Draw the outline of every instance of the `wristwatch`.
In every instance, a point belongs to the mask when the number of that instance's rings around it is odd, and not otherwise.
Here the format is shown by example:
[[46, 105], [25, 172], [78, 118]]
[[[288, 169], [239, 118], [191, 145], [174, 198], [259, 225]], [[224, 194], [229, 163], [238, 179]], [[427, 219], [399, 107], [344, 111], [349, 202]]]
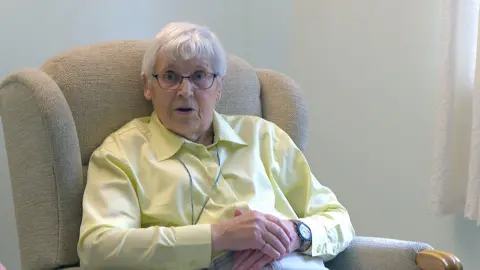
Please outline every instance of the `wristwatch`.
[[297, 251], [301, 252], [305, 252], [306, 251], [310, 248], [312, 241], [312, 234], [310, 228], [304, 223], [298, 220], [292, 220], [292, 221], [295, 226], [296, 231], [301, 241], [300, 247]]

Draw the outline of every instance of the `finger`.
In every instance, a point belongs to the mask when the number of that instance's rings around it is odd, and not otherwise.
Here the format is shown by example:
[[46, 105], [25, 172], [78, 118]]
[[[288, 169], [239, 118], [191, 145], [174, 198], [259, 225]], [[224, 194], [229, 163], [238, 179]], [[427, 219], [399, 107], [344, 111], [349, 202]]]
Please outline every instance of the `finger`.
[[260, 250], [264, 253], [272, 258], [276, 259], [280, 258], [282, 254], [274, 248], [268, 243]]
[[265, 255], [260, 251], [258, 250], [254, 250], [253, 252], [249, 254], [251, 256], [249, 256], [242, 261], [241, 262], [237, 267], [239, 268], [237, 269], [251, 269], [252, 266], [260, 259]]
[[[271, 233], [276, 239], [278, 241], [279, 241], [285, 250], [285, 251], [289, 249], [291, 243], [290, 239], [281, 227], [272, 222], [268, 222], [267, 221], [266, 226], [267, 231]], [[275, 245], [269, 242], [278, 251], [280, 251], [278, 245]], [[285, 254], [284, 252], [281, 254]], [[272, 240], [272, 241], [277, 242], [273, 240]]]
[[239, 267], [247, 258], [251, 256], [251, 254], [255, 252], [255, 250], [248, 249], [248, 250], [241, 251], [236, 253], [235, 257], [234, 255], [234, 260], [232, 268], [235, 269], [239, 269]]
[[295, 237], [295, 232], [292, 232], [289, 228], [287, 224], [287, 222], [291, 222], [289, 221], [284, 221], [272, 215], [266, 214], [265, 216], [269, 221], [273, 222], [282, 228], [289, 238], [291, 242]]
[[264, 254], [263, 256], [252, 265], [250, 269], [256, 270], [260, 270], [261, 269], [273, 261], [274, 260], [270, 257]]
[[235, 209], [234, 213], [234, 217], [236, 217], [242, 215], [244, 212], [243, 211], [239, 209]]
[[245, 250], [243, 251], [234, 251], [233, 253], [232, 264], [232, 268], [235, 269], [235, 265], [239, 264], [239, 258], [247, 251]]
[[291, 242], [294, 238], [295, 240], [295, 232], [292, 232], [288, 226], [287, 222], [292, 222], [287, 220], [282, 220], [274, 216], [266, 214], [265, 216], [267, 219], [268, 220], [280, 226], [287, 235]]

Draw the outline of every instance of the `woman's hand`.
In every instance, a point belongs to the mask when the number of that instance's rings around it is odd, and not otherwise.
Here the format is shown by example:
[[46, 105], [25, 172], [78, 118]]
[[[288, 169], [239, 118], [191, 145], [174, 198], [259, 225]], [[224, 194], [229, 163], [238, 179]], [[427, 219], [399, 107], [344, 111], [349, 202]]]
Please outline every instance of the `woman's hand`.
[[238, 251], [234, 252], [233, 257], [233, 263], [232, 270], [241, 270], [245, 269], [252, 270], [258, 270], [263, 268], [274, 261], [271, 257], [258, 250], [246, 250], [242, 251]]
[[274, 259], [280, 258], [286, 255], [291, 245], [291, 241], [294, 239], [294, 235], [287, 235], [288, 228], [284, 227], [282, 222], [279, 222], [278, 218], [268, 215], [263, 214], [257, 211], [251, 211], [244, 213], [239, 210], [235, 210], [235, 217], [221, 222], [217, 224], [212, 225], [212, 248], [214, 252], [225, 251], [223, 250], [239, 251], [251, 249], [252, 250], [259, 250], [268, 256]]
[[[257, 270], [261, 269], [275, 260], [265, 254], [260, 250], [244, 250], [234, 252], [233, 257], [233, 270], [241, 270], [246, 269], [253, 270]], [[294, 236], [288, 249], [286, 254], [289, 254], [299, 248], [301, 242], [299, 237], [296, 232], [296, 229], [293, 222], [288, 220], [279, 220], [275, 222], [282, 227], [286, 227], [287, 229], [286, 234]], [[283, 257], [279, 258], [282, 259]]]

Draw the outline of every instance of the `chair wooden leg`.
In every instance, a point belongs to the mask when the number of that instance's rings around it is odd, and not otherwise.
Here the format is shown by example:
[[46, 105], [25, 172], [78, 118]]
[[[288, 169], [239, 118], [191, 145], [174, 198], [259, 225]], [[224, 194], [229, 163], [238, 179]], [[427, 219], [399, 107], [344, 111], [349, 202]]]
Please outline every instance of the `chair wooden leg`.
[[416, 255], [416, 263], [419, 268], [423, 270], [463, 270], [462, 264], [458, 258], [454, 255], [449, 253], [436, 250], [423, 250]]

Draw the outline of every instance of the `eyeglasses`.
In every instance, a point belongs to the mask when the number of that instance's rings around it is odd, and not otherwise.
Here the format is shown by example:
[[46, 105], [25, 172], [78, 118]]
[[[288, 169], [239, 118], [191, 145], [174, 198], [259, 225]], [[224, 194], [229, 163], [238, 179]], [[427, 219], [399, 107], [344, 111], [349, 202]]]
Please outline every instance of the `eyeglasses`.
[[189, 76], [183, 76], [172, 71], [168, 71], [164, 73], [160, 73], [152, 74], [153, 77], [155, 77], [159, 85], [162, 89], [169, 90], [178, 90], [182, 83], [184, 78], [188, 78], [192, 86], [196, 90], [206, 90], [212, 87], [214, 81], [218, 74], [211, 73], [202, 71], [196, 71]]

